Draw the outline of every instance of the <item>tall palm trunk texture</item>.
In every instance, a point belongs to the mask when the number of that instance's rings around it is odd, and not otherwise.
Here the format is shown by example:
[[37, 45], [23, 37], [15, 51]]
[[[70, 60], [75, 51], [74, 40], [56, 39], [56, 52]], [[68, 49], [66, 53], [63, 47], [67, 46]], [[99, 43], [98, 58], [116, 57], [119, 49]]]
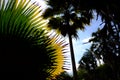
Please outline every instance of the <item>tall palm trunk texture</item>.
[[68, 33], [69, 42], [71, 55], [72, 66], [73, 72], [73, 80], [77, 80], [77, 72], [76, 68], [75, 59], [73, 47], [72, 36], [69, 34]]

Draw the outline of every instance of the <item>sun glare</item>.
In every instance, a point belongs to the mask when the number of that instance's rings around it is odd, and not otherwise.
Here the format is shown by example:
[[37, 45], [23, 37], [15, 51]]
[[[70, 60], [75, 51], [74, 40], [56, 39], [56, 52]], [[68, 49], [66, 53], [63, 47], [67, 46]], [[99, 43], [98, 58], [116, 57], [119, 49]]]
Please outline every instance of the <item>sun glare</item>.
[[30, 0], [33, 2], [37, 2], [38, 5], [41, 6], [42, 9], [45, 9], [47, 6], [44, 0]]

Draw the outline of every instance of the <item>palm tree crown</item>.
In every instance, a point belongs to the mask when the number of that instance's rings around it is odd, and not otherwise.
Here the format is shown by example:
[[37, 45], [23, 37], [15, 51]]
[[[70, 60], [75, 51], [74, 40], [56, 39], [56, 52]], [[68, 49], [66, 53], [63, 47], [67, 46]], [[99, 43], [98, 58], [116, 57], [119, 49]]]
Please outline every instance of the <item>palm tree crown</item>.
[[43, 13], [44, 18], [48, 18], [49, 16], [50, 20], [49, 23], [49, 27], [53, 27], [51, 28], [56, 29], [63, 35], [66, 36], [67, 34], [74, 35], [72, 36], [77, 37], [77, 29], [79, 29], [83, 30], [85, 25], [85, 24], [89, 24], [90, 23], [90, 19], [94, 16], [92, 16], [92, 11], [87, 12], [86, 10], [82, 11], [77, 9], [72, 0], [65, 1], [63, 0], [49, 0], [48, 2], [48, 6], [49, 6], [46, 10], [44, 14]]

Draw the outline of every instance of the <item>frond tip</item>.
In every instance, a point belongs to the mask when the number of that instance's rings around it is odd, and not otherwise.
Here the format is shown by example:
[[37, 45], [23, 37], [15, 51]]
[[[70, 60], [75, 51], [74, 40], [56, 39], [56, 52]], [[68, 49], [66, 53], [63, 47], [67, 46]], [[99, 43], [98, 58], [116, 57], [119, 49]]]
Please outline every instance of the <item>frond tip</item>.
[[[58, 35], [53, 33], [51, 33], [50, 36], [52, 44], [55, 44], [53, 46], [55, 47], [56, 51], [56, 56], [57, 54], [56, 59], [57, 65], [56, 69], [53, 73], [53, 76], [57, 75], [64, 71], [62, 67], [64, 66], [64, 60], [65, 60], [64, 56], [65, 54], [64, 53], [68, 52], [66, 48], [67, 48], [68, 45], [65, 41], [62, 36]], [[51, 36], [51, 34], [52, 34], [54, 35]]]

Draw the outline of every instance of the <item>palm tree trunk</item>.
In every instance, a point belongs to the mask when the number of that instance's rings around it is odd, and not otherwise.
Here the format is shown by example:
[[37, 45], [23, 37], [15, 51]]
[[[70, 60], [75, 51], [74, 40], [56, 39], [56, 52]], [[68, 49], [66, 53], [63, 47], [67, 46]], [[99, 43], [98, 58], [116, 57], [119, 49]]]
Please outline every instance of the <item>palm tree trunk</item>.
[[69, 34], [68, 33], [70, 47], [71, 57], [72, 66], [73, 72], [73, 80], [77, 80], [77, 73], [75, 61], [74, 50], [73, 49], [72, 36]]

